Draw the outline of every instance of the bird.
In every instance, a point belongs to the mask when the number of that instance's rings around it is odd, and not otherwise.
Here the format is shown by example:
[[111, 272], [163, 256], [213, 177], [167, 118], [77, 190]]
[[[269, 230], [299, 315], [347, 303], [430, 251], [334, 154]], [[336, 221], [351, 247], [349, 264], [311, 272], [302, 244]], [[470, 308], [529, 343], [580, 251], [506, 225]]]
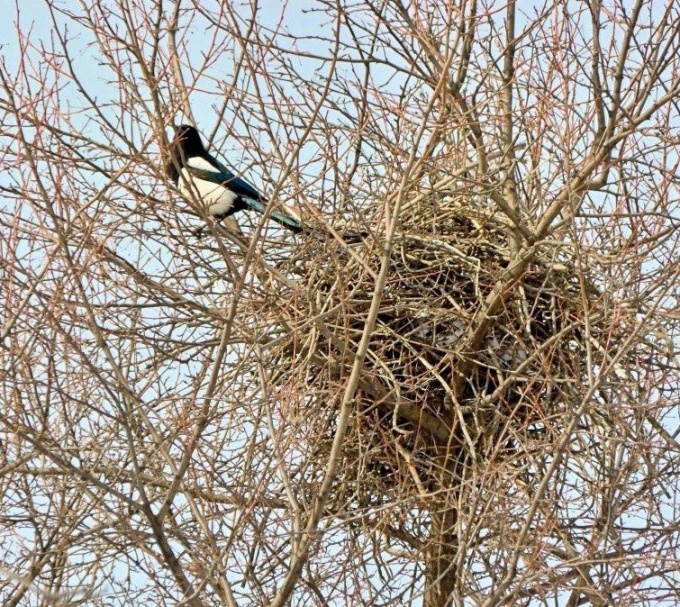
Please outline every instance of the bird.
[[[196, 128], [190, 125], [183, 124], [176, 127], [175, 136], [170, 147], [170, 159], [166, 166], [166, 174], [173, 183], [178, 186], [181, 194], [190, 199], [197, 197], [204, 204], [208, 214], [219, 221], [229, 217], [238, 211], [251, 209], [262, 214], [266, 213], [268, 201], [255, 187], [236, 175], [207, 151]], [[269, 215], [273, 220], [294, 233], [303, 232], [303, 227], [299, 219], [289, 214], [275, 208]]]

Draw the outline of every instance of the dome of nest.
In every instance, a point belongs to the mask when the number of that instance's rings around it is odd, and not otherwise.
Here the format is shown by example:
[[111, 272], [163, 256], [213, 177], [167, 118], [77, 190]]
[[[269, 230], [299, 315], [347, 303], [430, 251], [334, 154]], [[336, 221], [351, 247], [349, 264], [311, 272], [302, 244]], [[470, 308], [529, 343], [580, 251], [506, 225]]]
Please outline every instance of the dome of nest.
[[[575, 274], [558, 262], [558, 253], [547, 246], [536, 255], [491, 321], [480, 346], [470, 349], [469, 332], [484, 312], [484, 302], [511, 262], [510, 228], [489, 205], [428, 196], [402, 210], [400, 223], [392, 244], [389, 271], [356, 396], [356, 403], [343, 451], [344, 463], [341, 487], [365, 503], [377, 503], [398, 486], [401, 495], [417, 500], [419, 495], [462, 476], [466, 460], [494, 454], [508, 457], [528, 448], [537, 437], [560, 431], [553, 417], [566, 406], [564, 379], [581, 374], [581, 320], [586, 312], [581, 287]], [[271, 319], [286, 326], [285, 344], [271, 350], [271, 364], [287, 369], [285, 379], [304, 394], [312, 412], [338, 404], [340, 388], [350, 373], [358, 343], [366, 324], [384, 247], [377, 224], [375, 234], [348, 248], [334, 241], [311, 244], [288, 263], [298, 282], [287, 309], [287, 318]], [[314, 446], [322, 462], [332, 440], [335, 420], [331, 410], [323, 438]]]

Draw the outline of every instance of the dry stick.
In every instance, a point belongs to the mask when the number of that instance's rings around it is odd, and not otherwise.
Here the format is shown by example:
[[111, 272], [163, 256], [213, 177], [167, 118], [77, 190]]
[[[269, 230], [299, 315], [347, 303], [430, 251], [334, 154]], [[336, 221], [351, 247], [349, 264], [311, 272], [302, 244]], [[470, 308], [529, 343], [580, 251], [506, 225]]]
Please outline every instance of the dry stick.
[[169, 49], [173, 59], [172, 64], [176, 90], [180, 92], [182, 110], [192, 123], [195, 124], [189, 101], [189, 91], [185, 84], [182, 71], [176, 44], [176, 36], [178, 29], [179, 16], [181, 0], [176, 0], [174, 9], [168, 29], [169, 35]]
[[515, 285], [535, 257], [538, 243], [547, 238], [553, 221], [565, 205], [570, 204], [573, 195], [582, 193], [591, 188], [601, 186], [598, 180], [592, 182], [591, 177], [606, 159], [612, 145], [606, 144], [594, 150], [579, 172], [562, 190], [554, 199], [536, 228], [530, 245], [520, 248], [509, 266], [495, 285], [476, 314], [465, 340], [467, 346], [461, 354], [462, 361], [454, 381], [455, 393], [460, 394], [473, 363], [473, 357], [494, 320], [494, 316], [511, 294]]
[[[561, 439], [556, 446], [554, 452], [554, 458], [539, 485], [535, 494], [533, 502], [527, 514], [525, 523], [515, 544], [514, 557], [508, 567], [508, 572], [492, 595], [485, 600], [481, 607], [492, 607], [502, 602], [504, 598], [503, 595], [514, 579], [517, 568], [517, 563], [522, 554], [522, 548], [531, 529], [531, 524], [540, 505], [541, 499], [547, 489], [550, 480], [560, 464], [567, 445], [571, 439], [572, 433], [581, 416], [582, 416], [596, 391], [615, 368], [618, 361], [628, 349], [635, 339], [647, 320], [655, 313], [660, 304], [661, 298], [659, 298], [656, 305], [652, 306], [631, 332], [629, 336], [624, 342], [618, 352], [601, 372], [584, 396], [580, 405], [572, 414], [572, 418], [565, 430]], [[673, 281], [669, 281], [663, 295], [673, 286]], [[680, 273], [679, 269], [676, 275]]]
[[[138, 484], [138, 488], [143, 498], [143, 510], [151, 527], [158, 546], [166, 562], [175, 576], [175, 578], [185, 595], [185, 603], [198, 607], [203, 605], [197, 595], [197, 591], [186, 576], [180, 563], [168, 541], [162, 525], [165, 512], [163, 507], [158, 515], [154, 515], [142, 486]], [[95, 333], [98, 343], [114, 372], [119, 385], [125, 395], [124, 402], [128, 405], [132, 402], [140, 403], [139, 397], [129, 385], [117, 364], [101, 332], [97, 329]], [[173, 492], [184, 471], [181, 467], [177, 469], [153, 427], [144, 413], [143, 408], [139, 408], [140, 414], [164, 457], [175, 473], [175, 478], [168, 497], [175, 494]], [[59, 226], [58, 219], [52, 212], [50, 208], [46, 207], [47, 212], [51, 215], [57, 229], [58, 246], [62, 249], [70, 265], [74, 271], [74, 276], [78, 275], [68, 247], [66, 238]], [[209, 581], [219, 596], [231, 607], [235, 607], [236, 603], [226, 580], [221, 578], [218, 586]], [[93, 317], [91, 308], [79, 280], [75, 282], [80, 294], [92, 327], [97, 327]], [[204, 530], [208, 528], [207, 523], [194, 504], [193, 500], [189, 498], [189, 503], [196, 518], [203, 524]], [[29, 151], [28, 160], [37, 175], [32, 157]], [[27, 145], [22, 132], [20, 135], [24, 148], [28, 150]], [[44, 199], [50, 198], [39, 183]], [[132, 458], [136, 466], [136, 457]], [[166, 505], [171, 501], [166, 498]], [[122, 174], [124, 168], [117, 173]]]
[[[339, 11], [336, 23], [336, 47], [329, 65], [329, 71], [323, 91], [308, 121], [308, 126], [300, 136], [296, 145], [300, 151], [311, 133], [318, 116], [323, 108], [323, 103], [330, 93], [333, 80], [331, 76], [335, 73], [339, 55], [337, 48], [340, 44], [341, 13]], [[271, 199], [277, 198], [284, 182], [293, 172], [294, 165], [292, 161], [287, 163], [279, 150], [278, 146], [274, 146], [274, 150], [285, 169], [279, 177]], [[253, 236], [253, 242], [257, 240], [266, 221], [274, 209], [273, 205], [269, 202], [257, 226]], [[257, 101], [264, 115], [267, 113], [260, 88], [256, 78], [252, 83], [255, 88]], [[271, 128], [271, 122], [266, 122], [266, 131], [271, 141], [276, 141], [277, 137]], [[245, 50], [247, 40], [239, 36], [239, 41]], [[252, 66], [252, 61], [249, 60], [252, 72], [255, 73], [259, 70]], [[339, 239], [338, 235], [334, 233], [335, 238]]]
[[[501, 98], [502, 114], [502, 141], [504, 156], [504, 160], [507, 164], [502, 181], [503, 201], [507, 201], [510, 207], [521, 220], [521, 215], [514, 172], [516, 160], [513, 136], [513, 86], [515, 79], [514, 65], [515, 55], [515, 0], [511, 0], [507, 8], [506, 27], [506, 36], [508, 41], [504, 53], [503, 78], [503, 86]], [[510, 248], [514, 254], [519, 250], [521, 240], [516, 228], [509, 233]]]
[[[41, 181], [37, 179], [38, 188], [43, 199], [46, 203], [45, 210], [51, 218], [55, 227], [55, 242], [63, 251], [68, 264], [71, 270], [85, 310], [97, 342], [103, 353], [115, 377], [119, 388], [123, 394], [125, 406], [130, 409], [132, 402], [140, 403], [139, 397], [129, 384], [98, 325], [95, 321], [92, 307], [89, 302], [68, 245], [68, 241], [57, 216], [47, 202], [52, 198]], [[137, 486], [143, 501], [145, 514], [151, 525], [158, 546], [178, 585], [185, 595], [193, 595], [193, 586], [184, 571], [151, 510], [144, 487], [138, 484]], [[18, 138], [20, 143], [25, 151], [27, 162], [34, 175], [39, 176], [37, 165], [30, 146], [25, 138], [23, 128], [18, 129]], [[161, 444], [148, 419], [141, 409], [143, 419], [160, 446]], [[7, 91], [8, 83], [0, 70], [0, 81]], [[201, 607], [200, 601], [192, 600], [190, 604], [195, 607]], [[173, 465], [166, 451], [160, 447], [170, 465]], [[19, 115], [19, 110], [12, 101], [13, 110], [15, 115]], [[135, 465], [137, 465], [136, 458], [133, 458]]]
[[[166, 563], [172, 572], [175, 580], [183, 593], [187, 596], [193, 596], [195, 592], [193, 585], [186, 575], [182, 566], [167, 538], [162, 527], [161, 519], [152, 513], [149, 499], [141, 484], [137, 483], [143, 503], [143, 511], [151, 527], [153, 535]], [[80, 279], [74, 281], [81, 297], [85, 311], [96, 338], [99, 347], [103, 353], [109, 365], [124, 396], [123, 401], [125, 407], [131, 414], [133, 403], [141, 404], [140, 398], [130, 385], [118, 364], [102, 332], [95, 321], [93, 310]], [[174, 465], [166, 449], [162, 447], [162, 443], [145, 413], [143, 407], [138, 407], [138, 411], [149, 429], [169, 465]], [[57, 229], [58, 237], [66, 258], [73, 271], [74, 277], [78, 276], [75, 264], [68, 248], [68, 243], [61, 229]], [[199, 599], [193, 599], [188, 603], [194, 607], [203, 607]], [[138, 469], [137, 459], [133, 451], [133, 458], [134, 466]], [[58, 226], [57, 218], [53, 217], [54, 223]]]
[[289, 571], [272, 602], [270, 607], [283, 607], [290, 597], [302, 569], [307, 560], [310, 545], [329, 496], [337, 471], [342, 449], [342, 445], [349, 421], [349, 417], [355, 393], [359, 384], [364, 363], [368, 350], [372, 332], [380, 310], [382, 294], [390, 268], [390, 260], [392, 243], [396, 230], [400, 209], [408, 182], [408, 175], [416, 161], [418, 145], [425, 132], [425, 119], [430, 113], [446, 82], [448, 70], [454, 55], [450, 55], [440, 80], [432, 95], [423, 117], [423, 122], [415, 141], [398, 191], [396, 195], [393, 212], [388, 224], [380, 270], [373, 293], [371, 305], [349, 378], [342, 398], [336, 431], [330, 453], [327, 468], [317, 497], [299, 543], [297, 553], [292, 555]]

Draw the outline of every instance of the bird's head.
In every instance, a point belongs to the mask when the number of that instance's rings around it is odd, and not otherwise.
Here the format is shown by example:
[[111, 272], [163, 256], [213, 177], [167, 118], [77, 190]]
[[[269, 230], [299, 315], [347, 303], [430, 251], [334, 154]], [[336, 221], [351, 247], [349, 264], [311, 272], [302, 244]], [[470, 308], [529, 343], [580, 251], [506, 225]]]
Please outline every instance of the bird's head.
[[205, 150], [199, 134], [194, 126], [183, 124], [177, 127], [173, 144], [177, 145], [182, 151], [185, 157], [199, 155]]
[[175, 127], [175, 136], [170, 147], [170, 158], [165, 167], [167, 176], [177, 185], [179, 176], [179, 169], [184, 166], [186, 159], [195, 156], [200, 156], [204, 154], [205, 150], [198, 132], [193, 126], [184, 124]]

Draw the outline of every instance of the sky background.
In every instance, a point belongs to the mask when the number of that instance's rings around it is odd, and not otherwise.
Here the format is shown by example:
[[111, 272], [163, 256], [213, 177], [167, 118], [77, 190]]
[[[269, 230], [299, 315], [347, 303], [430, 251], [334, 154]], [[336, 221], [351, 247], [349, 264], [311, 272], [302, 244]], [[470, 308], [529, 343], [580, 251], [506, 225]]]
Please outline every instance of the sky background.
[[[113, 172], [141, 147], [143, 162], [134, 163], [123, 180], [99, 173], [93, 177], [97, 184], [91, 191], [65, 177], [62, 183], [73, 189], [73, 200], [87, 206], [96, 234], [124, 258], [176, 292], [184, 293], [208, 309], [225, 304], [233, 286], [219, 275], [227, 266], [211, 243], [200, 247], [184, 238], [176, 226], [199, 225], [194, 218], [185, 218], [177, 198], [153, 169], [160, 163], [160, 147], [152, 126], [155, 111], [144, 108], [145, 98], [122, 116], [117, 98], [126, 93], [102, 65], [87, 33], [70, 25], [68, 30], [79, 74], [100, 105], [104, 116], [130, 135], [131, 141], [107, 131], [103, 118], [95, 117], [85, 101], [68, 86], [60, 92], [62, 105], [71, 107], [73, 129], [103, 144], [85, 151], [89, 154], [104, 154], [100, 162]], [[216, 154], [247, 175], [256, 186], [270, 192], [280, 184], [283, 194], [292, 199], [310, 192], [309, 200], [329, 218], [340, 203], [330, 194], [332, 186], [352, 162], [352, 120], [356, 115], [354, 106], [323, 109], [330, 128], [326, 139], [310, 137], [299, 148], [295, 146], [305, 131], [305, 121], [291, 118], [287, 125], [273, 111], [277, 103], [285, 104], [293, 117], [297, 102], [306, 113], [324, 81], [329, 62], [297, 57], [289, 59], [309, 72], [309, 89], [298, 82], [291, 86], [282, 67], [275, 79], [281, 88], [262, 93], [269, 106], [260, 113], [272, 119], [268, 122], [248, 105], [248, 87], [253, 84], [247, 75], [238, 80], [247, 94], [228, 97], [224, 91], [231, 81], [237, 50], [226, 41], [190, 99], [196, 122], [206, 137], [214, 138]], [[147, 383], [140, 365], [139, 391], [160, 426], [171, 418], [172, 406], [191, 393], [209, 354], [197, 347], [179, 364], [170, 358]], [[278, 42], [307, 52], [327, 55], [333, 26], [321, 15], [304, 11], [316, 3], [296, 1], [286, 5], [282, 19], [281, 3], [267, 0], [261, 4], [258, 20], [267, 26], [291, 31], [292, 37], [278, 36]], [[368, 147], [363, 153], [362, 162], [348, 189], [358, 202], [376, 200], [395, 183], [405, 159], [398, 149], [409, 150], [410, 131], [395, 142], [395, 155], [379, 157]], [[378, 110], [385, 110], [376, 123], [391, 134], [399, 111], [418, 113], [426, 96], [421, 90], [408, 90], [412, 97], [403, 103], [397, 94], [408, 78], [385, 66], [376, 66], [371, 74]], [[23, 31], [31, 30], [31, 44], [49, 43], [52, 28], [44, 3], [34, 0], [19, 0], [19, 16]], [[556, 147], [543, 146], [544, 160], [537, 168], [549, 184], [544, 199], [536, 201], [537, 218], [561, 185], [566, 171], [559, 163], [563, 152]], [[37, 72], [49, 68], [35, 64], [36, 53], [20, 56], [13, 16], [0, 20], [1, 51], [7, 71], [12, 73], [21, 59], [32, 61]], [[607, 192], [592, 198], [592, 209], [610, 212], [615, 205], [640, 200], [645, 204], [654, 197], [655, 178], [652, 174], [627, 200]], [[196, 15], [188, 27], [189, 63], [199, 65], [212, 40], [209, 26]], [[629, 236], [633, 228], [620, 221], [620, 232], [609, 233], [609, 224], [597, 220], [582, 233], [584, 244]], [[175, 310], [149, 307], [139, 314], [148, 327], [166, 320]], [[193, 327], [190, 309], [178, 324], [185, 322], [197, 344], [215, 328]], [[353, 84], [361, 80], [360, 65], [339, 65], [338, 82], [346, 75]], [[124, 314], [104, 311], [106, 326], [122, 332], [127, 319]], [[571, 151], [576, 162], [583, 152], [592, 125], [584, 125], [584, 140], [578, 140]], [[612, 289], [626, 280], [627, 265], [608, 275]], [[647, 261], [643, 268], [650, 273], [668, 264], [664, 257]], [[232, 449], [239, 450], [252, 427], [245, 423], [243, 436], [232, 435]], [[110, 303], [108, 292], [93, 284], [93, 301]], [[298, 184], [284, 174], [287, 166], [293, 166], [302, 177]], [[670, 431], [677, 429], [677, 417], [673, 411], [664, 419]], [[160, 396], [167, 397], [167, 409], [153, 411], [153, 403]], [[568, 514], [588, 509], [575, 500], [565, 507]], [[558, 142], [560, 100], [556, 98], [555, 141]], [[33, 259], [36, 266], [42, 265], [49, 242]], [[136, 68], [126, 64], [126, 75], [133, 80], [140, 78]], [[281, 245], [280, 260], [293, 250], [288, 240]], [[665, 502], [669, 520], [673, 518], [674, 495]], [[665, 160], [671, 168], [677, 163], [677, 151], [671, 151]], [[634, 512], [624, 518], [632, 530], [638, 523]], [[588, 25], [583, 25], [583, 53], [587, 54]], [[344, 533], [340, 526], [327, 537], [340, 541]], [[493, 125], [493, 94], [485, 116]], [[239, 387], [244, 401], [255, 397], [246, 387]], [[257, 431], [265, 441], [270, 431], [261, 425]], [[127, 343], [120, 342], [116, 355], [124, 356]], [[337, 161], [338, 171], [324, 163], [329, 157]], [[325, 556], [332, 561], [336, 547], [331, 544]], [[532, 66], [522, 64], [523, 74], [531, 77]], [[109, 188], [101, 200], [95, 195], [104, 187]], [[187, 119], [179, 112], [167, 121]], [[677, 195], [669, 212], [677, 214]], [[656, 137], [652, 132], [637, 141], [644, 148], [645, 137]], [[175, 326], [170, 327], [168, 338], [176, 338]], [[521, 3], [522, 10], [532, 11], [530, 3]], [[633, 157], [637, 148], [633, 146], [626, 152]], [[443, 155], [440, 169], [449, 167]], [[13, 205], [13, 199], [5, 199], [0, 204]], [[675, 302], [663, 300], [671, 311]], [[585, 96], [576, 94], [576, 101], [585, 101]], [[274, 62], [259, 67], [274, 69]], [[147, 353], [141, 345], [137, 355]], [[253, 414], [252, 429], [258, 423]]]

